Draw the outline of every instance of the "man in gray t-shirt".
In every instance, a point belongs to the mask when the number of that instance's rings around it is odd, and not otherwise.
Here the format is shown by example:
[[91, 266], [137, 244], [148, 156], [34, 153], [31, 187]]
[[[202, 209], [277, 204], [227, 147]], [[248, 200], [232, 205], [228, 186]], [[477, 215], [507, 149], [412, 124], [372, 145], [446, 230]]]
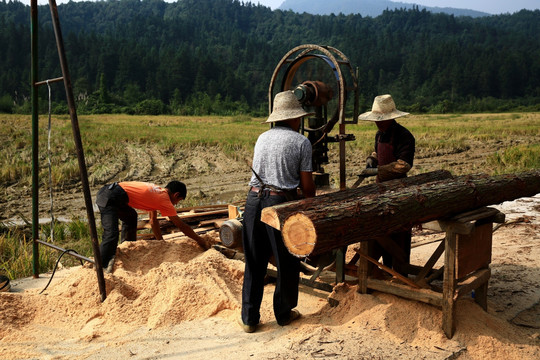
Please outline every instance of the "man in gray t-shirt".
[[278, 274], [273, 300], [275, 317], [279, 325], [283, 326], [298, 318], [300, 314], [296, 309], [298, 298], [299, 272], [300, 268], [299, 259], [290, 254], [284, 244], [279, 231], [261, 222], [260, 218], [262, 209], [287, 201], [291, 193], [296, 194], [299, 187], [304, 197], [314, 197], [315, 187], [312, 176], [312, 151], [310, 141], [298, 132], [303, 117], [309, 115], [302, 107], [292, 91], [284, 91], [276, 95], [272, 112], [266, 123], [276, 123], [274, 127], [260, 135], [255, 146], [253, 161], [253, 175], [249, 183], [250, 189], [248, 193], [243, 219], [245, 268], [242, 297], [242, 310], [240, 322], [245, 332], [255, 332], [260, 320], [260, 308], [264, 291], [264, 280], [270, 256], [274, 256]]
[[264, 181], [266, 185], [271, 185], [279, 189], [290, 190], [296, 190], [300, 185], [300, 172], [312, 172], [312, 149], [310, 141], [304, 136], [291, 128], [284, 126], [280, 126], [279, 122], [273, 128], [260, 135], [254, 148], [253, 169], [254, 173], [249, 184], [251, 186], [260, 188], [263, 185], [257, 177], [255, 173]]

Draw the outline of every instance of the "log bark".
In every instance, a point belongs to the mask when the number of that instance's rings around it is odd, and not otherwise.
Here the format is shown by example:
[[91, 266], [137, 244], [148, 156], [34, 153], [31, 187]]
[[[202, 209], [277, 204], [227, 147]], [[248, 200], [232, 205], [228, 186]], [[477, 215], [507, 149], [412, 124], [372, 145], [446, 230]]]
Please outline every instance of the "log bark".
[[275, 206], [263, 209], [261, 216], [261, 221], [281, 231], [284, 220], [291, 214], [301, 211], [314, 211], [326, 207], [327, 202], [340, 202], [344, 204], [348, 202], [354, 201], [360, 197], [372, 194], [381, 194], [390, 191], [395, 191], [413, 185], [417, 185], [440, 180], [452, 178], [452, 174], [448, 171], [444, 170], [438, 170], [405, 178], [397, 179], [380, 183], [376, 183], [360, 187], [322, 195], [312, 198], [283, 203]]
[[391, 233], [422, 223], [447, 217], [484, 206], [493, 205], [523, 197], [533, 196], [540, 192], [540, 170], [513, 175], [503, 175], [490, 177], [486, 175], [470, 175], [418, 185], [410, 186], [394, 191], [357, 197], [350, 201], [335, 201], [328, 195], [319, 206], [312, 206], [313, 210], [305, 208], [290, 214], [283, 222], [282, 235], [289, 252], [298, 257], [303, 257], [322, 253], [354, 243], [385, 236]]

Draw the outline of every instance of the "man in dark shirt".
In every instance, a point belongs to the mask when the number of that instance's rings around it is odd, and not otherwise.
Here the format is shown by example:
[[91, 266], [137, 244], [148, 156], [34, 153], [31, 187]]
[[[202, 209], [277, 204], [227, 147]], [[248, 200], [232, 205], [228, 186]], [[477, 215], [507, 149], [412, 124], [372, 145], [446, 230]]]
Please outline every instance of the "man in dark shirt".
[[[375, 98], [371, 111], [360, 115], [358, 120], [374, 121], [378, 128], [375, 138], [374, 152], [366, 159], [366, 168], [377, 168], [377, 182], [381, 182], [405, 177], [413, 165], [415, 150], [415, 138], [406, 128], [397, 123], [395, 119], [409, 114], [408, 113], [397, 110], [391, 95], [380, 95]], [[383, 255], [383, 264], [405, 275], [407, 274], [406, 266], [410, 261], [411, 237], [411, 228], [389, 235], [397, 248], [403, 252], [399, 258], [394, 259], [379, 243], [375, 244], [372, 255], [377, 258]]]

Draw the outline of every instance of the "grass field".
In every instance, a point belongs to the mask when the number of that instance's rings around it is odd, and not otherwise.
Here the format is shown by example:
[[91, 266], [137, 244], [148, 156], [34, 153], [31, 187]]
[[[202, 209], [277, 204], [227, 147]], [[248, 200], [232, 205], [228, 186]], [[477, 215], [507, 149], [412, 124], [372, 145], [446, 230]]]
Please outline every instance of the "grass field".
[[[253, 119], [246, 116], [227, 117], [130, 116], [124, 115], [79, 116], [80, 126], [90, 183], [93, 190], [110, 181], [123, 180], [145, 180], [162, 184], [171, 179], [188, 179], [188, 189], [194, 189], [187, 205], [216, 201], [213, 191], [222, 193], [245, 186], [249, 173], [246, 163], [252, 157], [253, 147], [259, 134], [268, 128], [263, 118]], [[540, 113], [413, 115], [397, 120], [415, 134], [417, 150], [413, 174], [439, 169], [446, 169], [457, 175], [480, 172], [490, 174], [515, 173], [540, 168]], [[30, 116], [0, 114], [0, 183], [3, 194], [0, 204], [4, 225], [0, 227], [0, 270], [12, 278], [31, 275], [31, 249], [28, 226], [13, 227], [6, 220], [18, 214], [28, 217], [31, 202], [32, 138]], [[52, 183], [49, 183], [48, 164], [47, 116], [40, 116], [39, 146], [40, 162], [39, 174], [41, 191], [47, 191], [50, 185], [61, 196], [73, 194], [79, 186], [79, 172], [69, 116], [53, 116], [50, 144]], [[363, 166], [365, 157], [372, 151], [376, 126], [370, 122], [362, 122], [356, 125], [347, 125], [347, 133], [355, 134], [356, 140], [346, 144], [348, 176], [354, 176]], [[55, 224], [55, 243], [65, 248], [73, 248], [84, 255], [91, 256], [91, 247], [87, 232], [74, 230], [86, 226], [75, 217], [71, 224]], [[50, 269], [56, 260], [57, 253], [45, 249], [40, 260], [44, 269]], [[331, 162], [327, 168], [329, 172], [336, 172], [337, 145], [330, 144]], [[68, 215], [75, 213], [68, 197], [56, 201]], [[44, 239], [49, 238], [50, 226], [45, 224], [41, 233]]]
[[[105, 170], [102, 159], [114, 154], [124, 154], [129, 147], [156, 148], [163, 154], [172, 154], [199, 147], [211, 147], [220, 150], [233, 159], [239, 155], [249, 158], [258, 135], [268, 127], [260, 123], [265, 119], [253, 119], [246, 117], [195, 117], [104, 115], [79, 116], [80, 125], [87, 165], [98, 172], [114, 172], [114, 168]], [[427, 115], [413, 116], [400, 120], [416, 136], [418, 153], [421, 157], [444, 153], [449, 154], [469, 151], [473, 143], [499, 143], [504, 145], [496, 153], [490, 154], [489, 165], [485, 172], [491, 174], [520, 171], [540, 167], [540, 113], [506, 113], [502, 114]], [[2, 156], [0, 160], [0, 184], [5, 187], [15, 184], [26, 186], [31, 185], [31, 120], [29, 116], [1, 114], [0, 119], [0, 145]], [[60, 186], [77, 181], [79, 175], [69, 116], [54, 116], [52, 120], [51, 157], [53, 172], [53, 185]], [[371, 122], [363, 122], [356, 125], [347, 125], [347, 132], [355, 134], [357, 141], [346, 143], [349, 150], [367, 155], [371, 150], [376, 129]], [[40, 120], [40, 177], [46, 187], [47, 181], [47, 119], [43, 116]]]

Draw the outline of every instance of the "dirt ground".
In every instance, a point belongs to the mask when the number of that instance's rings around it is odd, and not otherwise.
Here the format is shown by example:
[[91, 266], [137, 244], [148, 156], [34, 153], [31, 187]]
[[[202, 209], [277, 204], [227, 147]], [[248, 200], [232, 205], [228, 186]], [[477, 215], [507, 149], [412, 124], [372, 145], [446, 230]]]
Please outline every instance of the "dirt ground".
[[[540, 220], [540, 196], [501, 204], [496, 207], [507, 214], [507, 223], [493, 233], [492, 275], [488, 292], [488, 311], [484, 312], [470, 297], [461, 298], [457, 305], [456, 334], [448, 340], [441, 329], [441, 310], [433, 306], [378, 292], [367, 295], [358, 294], [354, 284], [339, 284], [330, 296], [340, 303], [332, 308], [328, 301], [329, 293], [301, 286], [298, 309], [304, 316], [289, 326], [281, 327], [276, 324], [272, 311], [273, 284], [267, 284], [262, 309], [262, 326], [253, 334], [243, 333], [237, 322], [240, 307], [243, 261], [228, 258], [214, 249], [202, 252], [192, 240], [182, 237], [159, 241], [141, 241], [120, 244], [113, 274], [106, 274], [107, 300], [100, 302], [95, 271], [88, 265], [58, 271], [51, 283], [41, 295], [51, 274], [46, 274], [38, 279], [20, 279], [12, 282], [12, 293], [0, 293], [0, 354], [3, 359], [295, 359], [540, 359], [540, 251], [538, 247]], [[442, 237], [433, 233], [415, 232], [412, 255], [413, 263], [423, 264], [438, 243], [416, 246]]]
[[[272, 312], [273, 283], [266, 286], [262, 309], [262, 326], [253, 334], [245, 334], [238, 325], [244, 262], [228, 258], [214, 249], [204, 252], [190, 239], [179, 236], [160, 241], [141, 241], [120, 244], [114, 271], [106, 276], [107, 299], [101, 303], [95, 271], [88, 265], [57, 271], [50, 285], [41, 293], [52, 275], [44, 274], [38, 279], [12, 280], [12, 292], [0, 294], [0, 359], [357, 359], [540, 359], [540, 249], [540, 195], [493, 206], [506, 214], [506, 223], [493, 233], [492, 273], [488, 291], [488, 311], [484, 312], [470, 297], [461, 298], [457, 304], [456, 334], [448, 340], [441, 329], [441, 308], [379, 292], [363, 295], [358, 293], [353, 283], [337, 285], [332, 294], [301, 285], [298, 308], [303, 316], [288, 326], [278, 327]], [[225, 168], [222, 155], [209, 148], [184, 154], [182, 161], [168, 167], [167, 175], [152, 170], [144, 180], [161, 183], [160, 179], [181, 176], [188, 186], [188, 195], [210, 204], [243, 199], [249, 174], [244, 163], [228, 160]], [[476, 173], [486, 154], [494, 151], [499, 144], [485, 144], [479, 151], [427, 157], [420, 153], [415, 166], [423, 171], [464, 166]], [[28, 189], [6, 189], [11, 197], [0, 204], [4, 220], [17, 221], [21, 215], [30, 218], [31, 208]], [[69, 218], [75, 215], [84, 217], [85, 210], [79, 189], [73, 186], [55, 197], [55, 216]], [[413, 238], [412, 263], [424, 264], [438, 244], [443, 235], [418, 230]], [[354, 181], [364, 161], [351, 153], [348, 157], [348, 181]], [[41, 194], [43, 214], [48, 212], [48, 193]], [[140, 179], [141, 170], [136, 169], [123, 179]], [[328, 295], [339, 302], [337, 306], [330, 306]], [[336, 167], [329, 165], [327, 171], [336, 175]], [[207, 234], [217, 242], [218, 233]]]

